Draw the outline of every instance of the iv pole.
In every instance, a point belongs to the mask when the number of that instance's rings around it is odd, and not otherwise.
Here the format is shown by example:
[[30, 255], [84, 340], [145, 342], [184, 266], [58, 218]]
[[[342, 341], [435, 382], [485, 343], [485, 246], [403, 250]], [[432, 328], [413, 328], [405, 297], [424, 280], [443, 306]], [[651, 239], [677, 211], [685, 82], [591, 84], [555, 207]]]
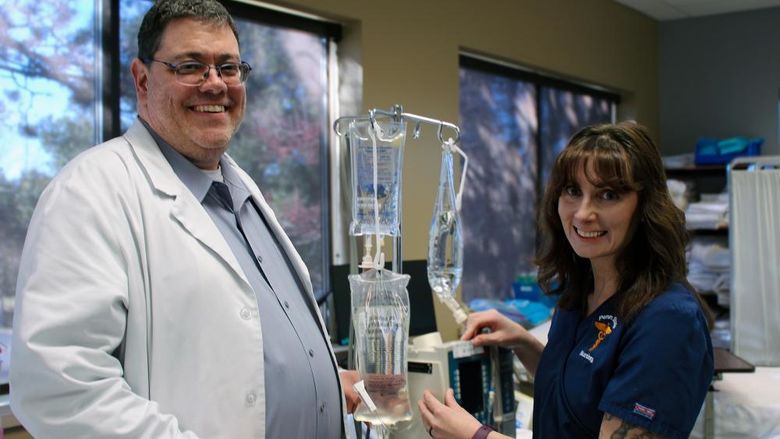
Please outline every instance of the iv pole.
[[[357, 121], [369, 121], [372, 129], [377, 130], [377, 117], [388, 117], [398, 121], [406, 119], [415, 122], [412, 138], [417, 140], [420, 136], [421, 124], [424, 123], [437, 126], [437, 137], [441, 143], [445, 143], [444, 132], [445, 127], [453, 131], [456, 137], [448, 139], [451, 144], [457, 143], [460, 139], [460, 128], [453, 123], [405, 112], [401, 105], [396, 104], [388, 111], [377, 109], [369, 110], [368, 116], [346, 116], [338, 118], [334, 123], [333, 128], [340, 138], [346, 135], [341, 129], [342, 124]], [[399, 221], [399, 234], [392, 237], [393, 245], [392, 272], [402, 273], [402, 245], [401, 232], [402, 226]], [[354, 368], [354, 339], [355, 333], [351, 317], [349, 333], [350, 341], [348, 353], [348, 368]], [[398, 202], [398, 216], [402, 219], [402, 203]], [[349, 250], [357, 252], [357, 246], [351, 245]], [[354, 254], [350, 256], [351, 266], [355, 259]], [[351, 241], [354, 244], [354, 236]], [[399, 187], [400, 192], [403, 187]]]

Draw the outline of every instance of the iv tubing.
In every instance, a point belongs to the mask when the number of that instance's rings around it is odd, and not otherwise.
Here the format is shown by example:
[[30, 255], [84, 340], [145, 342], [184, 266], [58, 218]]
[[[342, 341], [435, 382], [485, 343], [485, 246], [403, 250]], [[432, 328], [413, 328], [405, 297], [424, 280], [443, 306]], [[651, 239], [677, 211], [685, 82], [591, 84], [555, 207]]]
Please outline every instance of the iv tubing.
[[459, 303], [455, 299], [452, 295], [437, 295], [437, 296], [442, 303], [450, 310], [458, 325], [464, 328], [467, 318], [467, 314], [463, 310]]
[[442, 147], [445, 148], [445, 147], [455, 151], [463, 157], [464, 161], [458, 192], [456, 196], [456, 209], [459, 213], [461, 210], [462, 200], [462, 196], [465, 184], [466, 177], [466, 173], [468, 168], [468, 156], [456, 145], [454, 140], [451, 137], [448, 141], [443, 143]]
[[[378, 160], [377, 143], [376, 138], [378, 134], [381, 138], [381, 128], [374, 124], [371, 124], [368, 131], [369, 136], [372, 142], [373, 178], [373, 187], [374, 195], [373, 199], [376, 247], [373, 260], [371, 263], [370, 253], [371, 243], [370, 245], [371, 236], [366, 237], [366, 255], [364, 255], [363, 268], [370, 268], [381, 269], [384, 265], [384, 255], [381, 249], [381, 240], [383, 239], [379, 232], [379, 217], [378, 194]], [[380, 132], [375, 133], [375, 130]]]

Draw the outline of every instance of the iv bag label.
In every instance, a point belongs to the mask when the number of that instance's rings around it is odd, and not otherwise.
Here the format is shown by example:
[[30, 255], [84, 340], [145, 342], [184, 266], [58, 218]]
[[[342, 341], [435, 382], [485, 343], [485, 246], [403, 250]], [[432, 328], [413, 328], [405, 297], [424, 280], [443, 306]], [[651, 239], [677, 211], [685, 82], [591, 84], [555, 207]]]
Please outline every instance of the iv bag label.
[[383, 373], [397, 373], [404, 370], [401, 365], [402, 360], [405, 359], [406, 337], [406, 326], [404, 321], [399, 321], [399, 314], [391, 315], [395, 310], [391, 307], [373, 307], [366, 311], [361, 312], [358, 316], [358, 330], [362, 330], [358, 340], [361, 345], [358, 353], [366, 360], [366, 370]]
[[[379, 234], [397, 236], [399, 227], [398, 203], [400, 174], [400, 148], [391, 146], [377, 146], [376, 191], [374, 183], [374, 158], [372, 145], [362, 145], [357, 148], [355, 160], [356, 173], [353, 223], [351, 232], [356, 235], [369, 234]], [[375, 216], [375, 199], [377, 204], [378, 214], [378, 225]]]

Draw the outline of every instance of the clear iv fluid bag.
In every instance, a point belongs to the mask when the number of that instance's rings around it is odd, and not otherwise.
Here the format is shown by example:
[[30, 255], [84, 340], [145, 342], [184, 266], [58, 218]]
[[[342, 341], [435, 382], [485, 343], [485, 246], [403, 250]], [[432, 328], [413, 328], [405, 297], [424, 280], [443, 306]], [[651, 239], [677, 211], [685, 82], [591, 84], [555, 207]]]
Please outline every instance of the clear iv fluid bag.
[[355, 331], [356, 363], [360, 377], [364, 382], [366, 391], [377, 409], [371, 410], [366, 403], [361, 403], [355, 410], [354, 416], [355, 420], [379, 424], [390, 425], [411, 419], [412, 415], [407, 382], [407, 357], [409, 322], [409, 304], [408, 293], [406, 289], [410, 276], [402, 275], [386, 270], [376, 270], [372, 269], [358, 275], [349, 275], [349, 281], [351, 290], [353, 323]]
[[[368, 234], [374, 235], [399, 236], [400, 230], [399, 200], [401, 188], [401, 170], [406, 132], [406, 123], [402, 120], [393, 119], [376, 123], [378, 130], [373, 130], [369, 120], [357, 120], [350, 123], [347, 135], [351, 161], [352, 193], [352, 220], [349, 233], [356, 236]], [[376, 157], [376, 173], [373, 171]]]
[[455, 290], [460, 283], [463, 266], [463, 233], [460, 215], [456, 207], [456, 200], [453, 164], [453, 155], [450, 149], [444, 148], [442, 152], [442, 159], [439, 183], [432, 221], [430, 226], [427, 267], [429, 284], [434, 292], [441, 297], [453, 296]]

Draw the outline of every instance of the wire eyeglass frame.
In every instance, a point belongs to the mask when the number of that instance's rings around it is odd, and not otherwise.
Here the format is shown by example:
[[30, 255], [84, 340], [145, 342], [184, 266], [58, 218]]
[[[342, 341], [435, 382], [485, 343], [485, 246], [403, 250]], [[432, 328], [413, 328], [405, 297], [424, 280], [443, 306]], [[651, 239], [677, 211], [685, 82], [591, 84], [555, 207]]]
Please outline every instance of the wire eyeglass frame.
[[144, 63], [157, 62], [164, 65], [173, 72], [178, 83], [189, 86], [199, 86], [205, 83], [212, 68], [216, 71], [217, 74], [227, 86], [235, 86], [242, 85], [247, 79], [252, 69], [248, 63], [243, 61], [239, 63], [208, 64], [198, 61], [186, 61], [179, 63], [172, 63], [151, 58], [144, 60]]

